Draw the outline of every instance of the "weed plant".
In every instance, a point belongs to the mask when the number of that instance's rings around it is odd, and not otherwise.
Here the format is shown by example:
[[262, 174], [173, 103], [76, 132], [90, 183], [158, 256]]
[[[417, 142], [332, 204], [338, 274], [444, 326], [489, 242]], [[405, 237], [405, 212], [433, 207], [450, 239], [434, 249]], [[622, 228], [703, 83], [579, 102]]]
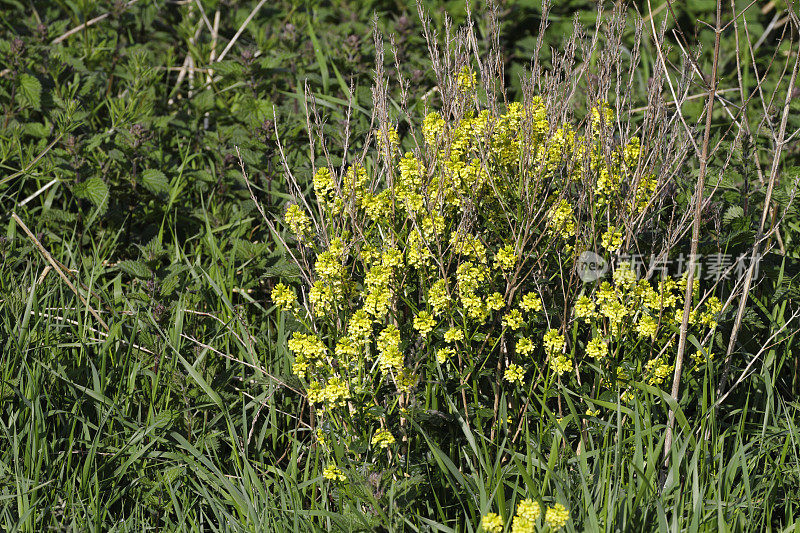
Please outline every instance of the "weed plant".
[[[8, 531], [639, 531], [792, 531], [798, 514], [798, 251], [798, 22], [794, 5], [741, 2], [637, 3], [607, 11], [577, 0], [552, 5], [518, 0], [464, 8], [462, 2], [405, 9], [388, 2], [272, 2], [0, 2], [5, 16], [0, 23], [0, 214], [4, 225], [0, 245], [0, 524]], [[711, 277], [709, 257], [730, 257]]]

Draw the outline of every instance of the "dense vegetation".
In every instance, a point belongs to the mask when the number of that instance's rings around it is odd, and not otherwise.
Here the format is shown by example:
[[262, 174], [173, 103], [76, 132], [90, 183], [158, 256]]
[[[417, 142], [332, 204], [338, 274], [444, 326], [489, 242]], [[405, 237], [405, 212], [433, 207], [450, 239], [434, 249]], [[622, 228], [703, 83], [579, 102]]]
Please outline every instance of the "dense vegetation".
[[317, 1], [195, 0], [178, 1], [0, 0], [0, 522], [5, 531], [184, 531], [640, 531], [795, 530], [800, 502], [800, 347], [796, 344], [800, 321], [800, 219], [795, 200], [800, 173], [800, 21], [791, 2], [642, 1], [625, 5], [508, 0], [465, 8], [464, 2]]

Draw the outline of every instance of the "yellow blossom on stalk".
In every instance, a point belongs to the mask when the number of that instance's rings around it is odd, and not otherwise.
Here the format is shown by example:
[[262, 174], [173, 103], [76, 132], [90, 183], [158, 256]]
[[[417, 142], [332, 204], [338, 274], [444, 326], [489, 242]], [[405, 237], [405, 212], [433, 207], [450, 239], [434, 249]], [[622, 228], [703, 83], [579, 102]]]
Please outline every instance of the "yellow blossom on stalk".
[[428, 303], [433, 309], [434, 315], [439, 315], [448, 305], [450, 299], [447, 292], [447, 281], [444, 279], [440, 279], [433, 284], [428, 292]]
[[423, 337], [427, 337], [428, 334], [432, 331], [436, 324], [436, 321], [429, 311], [421, 311], [414, 319], [413, 323], [414, 327]]
[[511, 363], [506, 370], [504, 375], [504, 379], [512, 383], [517, 382], [522, 385], [525, 372], [519, 365]]
[[600, 132], [601, 121], [605, 128], [610, 128], [614, 119], [614, 110], [606, 102], [602, 102], [591, 108], [591, 120], [593, 135], [598, 136]]
[[704, 364], [713, 360], [714, 356], [712, 352], [704, 353], [704, 350], [697, 350], [693, 355], [693, 359], [696, 365], [699, 366]]
[[712, 329], [717, 326], [716, 316], [721, 312], [723, 306], [721, 301], [716, 297], [713, 296], [708, 298], [705, 305], [705, 311], [701, 314], [699, 319], [700, 323]]
[[297, 297], [294, 290], [281, 283], [277, 283], [273, 289], [272, 294], [272, 300], [282, 311], [289, 311], [295, 309], [297, 302]]
[[633, 286], [636, 280], [636, 274], [633, 270], [629, 262], [621, 262], [615, 270], [612, 277], [615, 285], [620, 288], [628, 289]]
[[545, 514], [545, 523], [550, 527], [551, 531], [558, 531], [565, 526], [569, 518], [569, 512], [562, 504], [558, 503], [555, 506], [548, 509]]
[[487, 297], [486, 302], [487, 307], [493, 311], [497, 311], [501, 309], [505, 306], [505, 302], [502, 295], [498, 292], [495, 292]]
[[658, 326], [657, 322], [654, 317], [646, 314], [643, 314], [637, 323], [636, 328], [638, 334], [642, 337], [649, 337], [652, 339], [654, 339], [656, 335]]
[[289, 227], [291, 231], [301, 243], [306, 243], [310, 239], [311, 231], [311, 222], [309, 218], [297, 204], [291, 204], [288, 208], [284, 217], [285, 222]]
[[457, 82], [460, 92], [469, 92], [475, 88], [477, 82], [476, 77], [476, 73], [469, 68], [468, 66], [464, 66], [459, 73], [457, 78]]
[[344, 407], [347, 401], [350, 397], [350, 392], [346, 382], [338, 377], [332, 377], [321, 391], [319, 391], [318, 400], [320, 402], [324, 402], [328, 408]]
[[320, 203], [326, 204], [333, 200], [336, 195], [336, 185], [330, 170], [326, 167], [320, 167], [315, 173], [312, 181], [317, 198]]
[[426, 144], [435, 146], [438, 138], [444, 131], [446, 124], [439, 113], [435, 112], [431, 112], [424, 118], [422, 130]]
[[611, 253], [617, 252], [620, 248], [622, 244], [622, 232], [614, 226], [610, 226], [603, 234], [601, 238], [601, 246]]
[[634, 207], [637, 214], [642, 212], [647, 207], [654, 195], [658, 187], [658, 178], [653, 174], [648, 174], [640, 178], [636, 191], [634, 201]]
[[491, 512], [483, 516], [481, 523], [481, 528], [487, 533], [501, 533], [503, 529], [503, 522], [501, 517], [496, 513]]
[[453, 348], [447, 347], [439, 349], [436, 353], [436, 359], [439, 364], [444, 364], [449, 358], [454, 356], [455, 352]]
[[449, 329], [445, 332], [444, 339], [446, 342], [451, 343], [458, 341], [464, 340], [464, 333], [461, 329], [453, 327]]
[[562, 354], [557, 354], [559, 355], [552, 354], [549, 359], [549, 364], [552, 370], [559, 376], [566, 372], [570, 371], [572, 368], [572, 362], [568, 355]]
[[541, 299], [537, 294], [532, 292], [527, 292], [523, 297], [520, 306], [523, 310], [528, 311], [540, 312], [543, 308], [543, 305]]
[[521, 354], [526, 355], [530, 355], [534, 351], [535, 347], [533, 343], [530, 338], [523, 337], [518, 340], [516, 346], [516, 351]]
[[547, 212], [548, 224], [552, 231], [558, 234], [565, 239], [576, 235], [576, 223], [572, 205], [566, 199], [562, 199]]
[[563, 335], [560, 335], [556, 329], [550, 329], [543, 335], [543, 343], [545, 348], [545, 352], [549, 355], [552, 355], [562, 351], [565, 346], [565, 340]]
[[531, 499], [525, 499], [520, 502], [517, 507], [517, 511], [512, 523], [512, 533], [535, 533], [536, 529], [536, 525], [541, 513], [541, 508], [538, 502]]
[[517, 257], [512, 246], [511, 245], [507, 245], [500, 249], [499, 249], [495, 257], [494, 267], [503, 270], [511, 270], [516, 265]]
[[516, 309], [512, 309], [502, 317], [502, 325], [512, 330], [517, 330], [524, 325], [524, 320], [522, 315], [520, 311]]
[[323, 478], [333, 481], [345, 481], [346, 479], [345, 475], [342, 472], [336, 465], [331, 463], [326, 466], [323, 471]]
[[584, 295], [577, 300], [574, 309], [575, 317], [578, 319], [583, 319], [588, 324], [595, 315], [595, 302], [590, 298]]
[[395, 443], [395, 439], [391, 432], [385, 429], [383, 430], [378, 430], [372, 438], [371, 443], [373, 446], [377, 446], [382, 449], [386, 449], [391, 445]]
[[398, 374], [395, 380], [399, 391], [406, 393], [412, 391], [411, 390], [417, 382], [417, 378], [413, 372], [410, 368], [406, 367], [401, 370]]
[[645, 366], [645, 372], [650, 376], [648, 380], [651, 385], [661, 385], [670, 375], [674, 369], [674, 365], [668, 365], [661, 357], [657, 357], [648, 361]]
[[372, 334], [373, 326], [373, 321], [369, 314], [363, 309], [358, 309], [353, 315], [348, 326], [348, 335], [354, 339], [363, 342], [367, 342]]
[[586, 348], [586, 352], [587, 356], [591, 357], [598, 360], [604, 358], [608, 355], [608, 345], [602, 338], [596, 337], [589, 341]]
[[379, 367], [382, 372], [388, 372], [392, 370], [399, 370], [403, 365], [403, 356], [399, 349], [400, 339], [400, 332], [396, 325], [390, 323], [379, 335], [377, 342], [377, 348], [379, 353], [378, 362]]
[[486, 263], [486, 248], [479, 238], [476, 236], [456, 231], [452, 234], [450, 239], [450, 243], [453, 247], [454, 253], [474, 258], [478, 263]]
[[386, 137], [380, 129], [374, 131], [377, 141], [379, 152], [388, 156], [399, 148], [400, 143], [398, 134], [396, 128], [392, 127], [388, 127], [387, 131], [388, 139], [388, 144]]

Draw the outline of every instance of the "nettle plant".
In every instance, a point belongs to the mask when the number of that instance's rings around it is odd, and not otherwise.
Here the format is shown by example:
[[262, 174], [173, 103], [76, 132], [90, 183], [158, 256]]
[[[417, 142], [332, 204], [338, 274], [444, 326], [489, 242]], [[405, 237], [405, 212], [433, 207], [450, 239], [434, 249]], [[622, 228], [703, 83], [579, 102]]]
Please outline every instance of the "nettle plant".
[[[418, 129], [411, 120], [403, 140], [389, 117], [380, 67], [375, 93], [377, 127], [365, 142], [362, 156], [315, 169], [313, 177], [314, 203], [300, 196], [285, 210], [284, 225], [297, 240], [291, 252], [304, 273], [301, 287], [275, 286], [273, 301], [305, 326], [288, 340], [294, 371], [305, 387], [319, 441], [330, 454], [324, 477], [337, 482], [346, 479], [339, 462], [405, 467], [413, 449], [414, 413], [442, 409], [460, 415], [472, 426], [488, 432], [511, 431], [505, 412], [522, 427], [531, 408], [530, 395], [544, 396], [554, 412], [562, 411], [562, 396], [577, 391], [589, 414], [603, 417], [594, 401], [630, 402], [641, 386], [665, 388], [673, 369], [674, 347], [683, 312], [687, 278], [641, 272], [620, 258], [631, 252], [666, 255], [673, 228], [664, 228], [677, 215], [669, 183], [686, 155], [680, 132], [654, 101], [635, 135], [628, 98], [617, 91], [614, 108], [609, 103], [610, 78], [621, 77], [622, 60], [602, 62], [597, 92], [579, 96], [572, 81], [584, 73], [564, 55], [549, 77], [532, 75], [521, 101], [500, 103], [490, 81], [498, 78], [497, 62], [453, 50], [433, 57], [441, 100], [440, 109], [426, 113]], [[694, 368], [701, 370], [710, 362], [709, 338], [722, 304], [713, 296], [702, 302], [696, 280], [690, 330], [698, 342]], [[589, 255], [611, 266], [607, 276], [586, 283], [578, 274], [582, 263]], [[579, 30], [567, 46], [574, 54]], [[469, 46], [469, 31], [459, 43]]]

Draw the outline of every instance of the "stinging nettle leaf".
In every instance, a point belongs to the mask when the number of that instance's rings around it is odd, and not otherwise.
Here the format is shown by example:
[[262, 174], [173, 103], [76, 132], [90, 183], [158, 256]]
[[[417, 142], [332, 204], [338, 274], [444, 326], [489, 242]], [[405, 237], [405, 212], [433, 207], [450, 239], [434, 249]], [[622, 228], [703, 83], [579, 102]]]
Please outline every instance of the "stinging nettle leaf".
[[141, 179], [144, 186], [149, 190], [155, 194], [167, 194], [169, 191], [170, 185], [165, 175], [160, 170], [154, 169], [147, 169], [141, 173]]
[[28, 74], [21, 74], [19, 80], [20, 85], [19, 90], [19, 96], [26, 103], [35, 109], [40, 110], [41, 96], [42, 89], [41, 84], [38, 79]]
[[145, 279], [150, 279], [152, 275], [151, 271], [143, 262], [128, 260], [119, 262], [117, 266], [122, 271], [134, 277]]
[[100, 177], [93, 177], [80, 184], [80, 187], [76, 187], [75, 193], [79, 196], [88, 199], [97, 207], [100, 212], [104, 212], [108, 205], [109, 193], [109, 189], [105, 182]]

